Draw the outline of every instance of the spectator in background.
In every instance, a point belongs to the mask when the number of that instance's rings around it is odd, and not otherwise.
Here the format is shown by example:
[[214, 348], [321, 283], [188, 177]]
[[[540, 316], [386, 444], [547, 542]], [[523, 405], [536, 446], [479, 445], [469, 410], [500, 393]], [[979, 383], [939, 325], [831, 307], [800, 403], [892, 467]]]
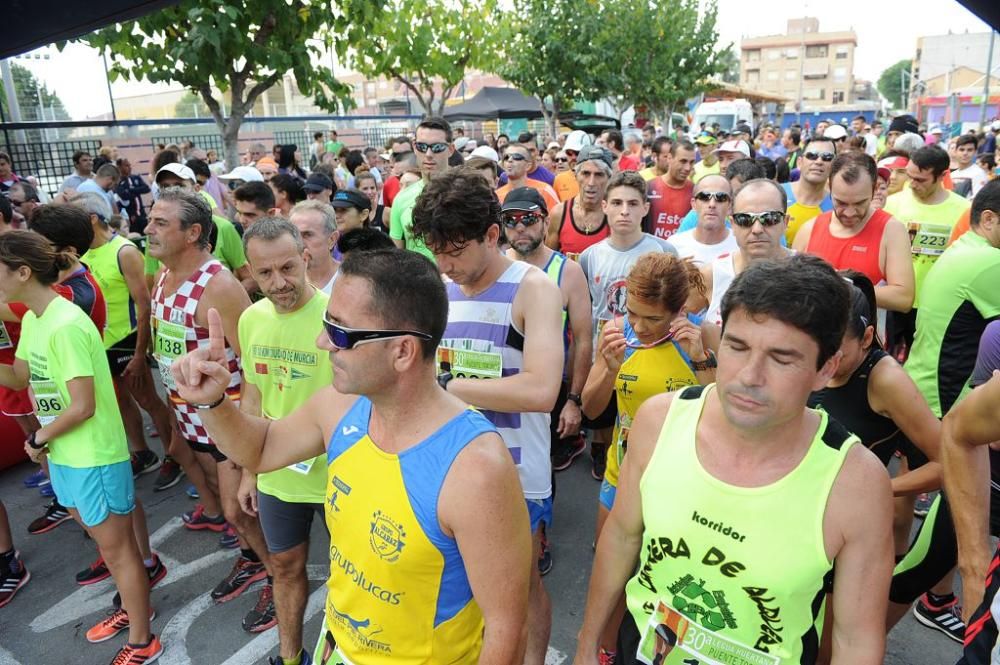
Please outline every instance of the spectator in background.
[[306, 176], [305, 172], [299, 164], [296, 156], [297, 146], [293, 144], [289, 145], [284, 145], [280, 146], [278, 161], [278, 172], [284, 174], [289, 174], [301, 180], [305, 180]]
[[180, 144], [180, 157], [185, 161], [191, 158], [191, 151], [196, 147], [193, 141], [189, 139], [184, 139]]
[[310, 146], [309, 151], [309, 166], [310, 170], [314, 169], [322, 160], [322, 157], [325, 152], [325, 143], [323, 139], [323, 132], [320, 131], [313, 134], [313, 142]]
[[372, 147], [368, 147], [363, 152], [365, 163], [379, 187], [381, 188], [383, 182], [382, 175], [380, 171], [380, 156], [377, 148]]
[[117, 200], [113, 191], [119, 181], [120, 177], [119, 171], [115, 165], [110, 163], [104, 163], [97, 171], [94, 178], [82, 182], [76, 189], [77, 193], [95, 193], [101, 195], [107, 202], [113, 214], [118, 213], [118, 207]]
[[89, 153], [85, 151], [76, 151], [72, 156], [72, 160], [74, 172], [65, 178], [59, 190], [62, 193], [69, 189], [75, 190], [84, 182], [93, 178], [93, 156]]
[[773, 161], [786, 156], [788, 152], [787, 148], [783, 144], [783, 142], [779, 142], [776, 131], [769, 126], [763, 133], [760, 147], [758, 151], [759, 156], [767, 158]]
[[301, 180], [289, 173], [280, 173], [271, 178], [269, 184], [274, 193], [275, 199], [275, 207], [278, 211], [278, 215], [287, 219], [295, 204], [306, 199], [306, 194]]
[[329, 139], [325, 145], [325, 152], [333, 155], [338, 156], [345, 145], [339, 140], [337, 131], [331, 129], [329, 132]]
[[114, 146], [108, 146], [106, 145], [99, 148], [97, 157], [95, 158], [92, 169], [96, 172], [103, 164], [114, 164], [117, 158], [117, 148]]
[[147, 221], [146, 210], [142, 195], [150, 193], [150, 188], [140, 175], [132, 173], [131, 164], [127, 158], [118, 158], [117, 165], [119, 172], [119, 181], [116, 187], [116, 193], [121, 203], [121, 211], [127, 218], [130, 231], [134, 233], [143, 234]]
[[6, 194], [13, 185], [23, 180], [13, 172], [12, 165], [12, 161], [9, 155], [4, 152], [0, 152], [0, 195]]
[[497, 138], [495, 142], [494, 149], [498, 151], [498, 153], [510, 143], [508, 135], [501, 133]]
[[356, 175], [355, 182], [356, 180], [357, 189], [367, 196], [371, 204], [368, 226], [378, 229], [388, 234], [388, 223], [391, 210], [379, 202], [379, 189], [378, 184], [372, 171], [362, 171]]
[[344, 189], [350, 186], [351, 180], [351, 174], [346, 165], [347, 159], [350, 152], [349, 148], [343, 147], [337, 155], [336, 166], [334, 172], [334, 181], [338, 190]]

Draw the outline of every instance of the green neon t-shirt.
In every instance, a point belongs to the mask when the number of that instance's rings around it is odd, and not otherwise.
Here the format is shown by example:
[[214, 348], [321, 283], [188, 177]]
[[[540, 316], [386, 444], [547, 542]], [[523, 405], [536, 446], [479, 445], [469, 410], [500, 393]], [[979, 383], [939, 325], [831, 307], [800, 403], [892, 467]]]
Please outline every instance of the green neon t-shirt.
[[910, 234], [915, 280], [914, 302], [913, 307], [918, 308], [924, 281], [932, 266], [945, 251], [953, 229], [958, 220], [971, 205], [969, 201], [950, 191], [948, 198], [940, 204], [929, 205], [917, 200], [909, 186], [901, 191], [887, 198], [884, 209], [907, 226]]
[[22, 321], [21, 339], [15, 357], [29, 364], [30, 382], [38, 420], [44, 426], [58, 418], [72, 402], [66, 384], [76, 378], [92, 377], [95, 391], [95, 414], [70, 431], [48, 442], [49, 458], [55, 463], [76, 468], [90, 468], [118, 463], [129, 459], [129, 450], [115, 395], [101, 335], [92, 321], [80, 308], [68, 300], [58, 297], [51, 301], [39, 318], [29, 309]]
[[[231, 221], [218, 215], [212, 215], [213, 220], [218, 230], [216, 245], [211, 253], [232, 273], [248, 264], [243, 247], [242, 239]], [[155, 275], [161, 266], [160, 261], [148, 254], [148, 243], [145, 255], [145, 275]]]
[[403, 240], [406, 249], [420, 253], [434, 261], [433, 254], [422, 241], [414, 236], [412, 230], [412, 213], [415, 206], [416, 200], [423, 191], [426, 182], [420, 180], [398, 193], [391, 208], [390, 231], [390, 237], [396, 240]]
[[[263, 417], [276, 420], [286, 416], [302, 405], [318, 391], [332, 384], [332, 368], [327, 355], [316, 346], [316, 340], [323, 328], [322, 319], [329, 297], [317, 289], [306, 304], [295, 312], [284, 314], [277, 311], [271, 301], [266, 299], [259, 301], [244, 311], [238, 323], [238, 334], [243, 355], [244, 379], [259, 389]], [[321, 503], [325, 500], [326, 482], [326, 458], [324, 454], [279, 470], [260, 474], [258, 478], [258, 490], [287, 502], [302, 503]]]
[[137, 329], [136, 307], [121, 269], [119, 254], [127, 246], [136, 247], [128, 240], [116, 234], [107, 243], [96, 248], [90, 248], [80, 260], [87, 266], [98, 283], [105, 298], [107, 313], [107, 320], [104, 333], [104, 347], [110, 348], [133, 333]]
[[975, 366], [979, 340], [989, 321], [1000, 316], [1000, 250], [991, 246], [987, 240], [973, 231], [969, 231], [956, 240], [929, 269], [921, 294], [922, 305], [918, 311], [915, 340], [904, 367], [938, 418], [946, 414], [970, 389], [968, 384]]

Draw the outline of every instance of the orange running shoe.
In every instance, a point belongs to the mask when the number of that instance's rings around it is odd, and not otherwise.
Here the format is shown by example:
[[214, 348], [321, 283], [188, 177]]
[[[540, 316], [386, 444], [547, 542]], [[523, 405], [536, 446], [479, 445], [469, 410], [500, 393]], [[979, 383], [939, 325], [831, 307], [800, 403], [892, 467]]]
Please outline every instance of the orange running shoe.
[[133, 646], [128, 643], [121, 648], [111, 663], [111, 665], [148, 665], [158, 659], [163, 651], [163, 647], [160, 641], [155, 635], [151, 635], [149, 643], [144, 647], [139, 647]]
[[[86, 634], [87, 640], [92, 643], [98, 643], [106, 641], [112, 638], [123, 630], [129, 628], [130, 624], [128, 614], [120, 607], [113, 610], [111, 614], [88, 630]], [[150, 607], [150, 621], [155, 619], [155, 610]]]

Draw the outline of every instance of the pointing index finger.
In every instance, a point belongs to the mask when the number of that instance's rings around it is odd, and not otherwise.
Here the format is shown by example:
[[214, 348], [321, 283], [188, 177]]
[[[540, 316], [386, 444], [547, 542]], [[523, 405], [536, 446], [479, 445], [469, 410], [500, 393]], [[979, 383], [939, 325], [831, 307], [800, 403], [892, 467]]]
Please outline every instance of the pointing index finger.
[[221, 316], [216, 308], [210, 308], [207, 314], [208, 318], [209, 338], [209, 351], [210, 359], [215, 360], [223, 360], [225, 357], [225, 340], [224, 329]]

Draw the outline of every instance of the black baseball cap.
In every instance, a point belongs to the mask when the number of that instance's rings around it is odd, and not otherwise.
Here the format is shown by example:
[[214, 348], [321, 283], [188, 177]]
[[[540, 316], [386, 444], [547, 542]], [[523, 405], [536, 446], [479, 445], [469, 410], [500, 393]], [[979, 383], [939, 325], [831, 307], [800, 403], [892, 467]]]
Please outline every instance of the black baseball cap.
[[521, 187], [512, 190], [508, 193], [501, 207], [501, 212], [511, 211], [540, 212], [545, 215], [549, 214], [545, 200], [536, 189], [529, 187]]
[[334, 190], [334, 183], [329, 177], [322, 173], [313, 173], [309, 175], [304, 186], [304, 190], [311, 192], [320, 192], [326, 190]]
[[344, 189], [338, 191], [333, 197], [330, 204], [335, 208], [348, 208], [353, 207], [359, 210], [372, 210], [372, 205], [371, 200], [362, 191], [355, 189]]

